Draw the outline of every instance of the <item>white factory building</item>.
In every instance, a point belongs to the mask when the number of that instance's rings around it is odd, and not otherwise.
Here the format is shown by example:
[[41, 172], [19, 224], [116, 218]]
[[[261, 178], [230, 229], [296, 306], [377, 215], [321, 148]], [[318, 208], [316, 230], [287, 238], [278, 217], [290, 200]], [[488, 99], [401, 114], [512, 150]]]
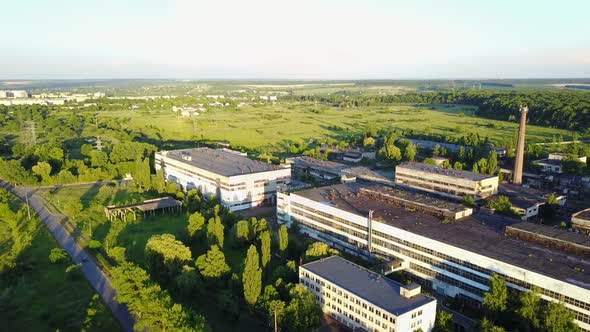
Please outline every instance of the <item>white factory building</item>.
[[[540, 288], [542, 297], [546, 300], [561, 302], [573, 312], [577, 324], [585, 331], [590, 331], [590, 259], [590, 245], [584, 243], [579, 234], [564, 232], [539, 234], [547, 230], [538, 226], [533, 230], [526, 227], [534, 224], [523, 222], [521, 227], [510, 227], [511, 238], [507, 235], [504, 224], [496, 223], [482, 215], [472, 216], [469, 211], [462, 212], [454, 205], [447, 206], [416, 195], [417, 204], [388, 198], [396, 193], [384, 190], [384, 194], [379, 194], [376, 185], [365, 191], [363, 186], [358, 184], [342, 184], [290, 193], [279, 193], [277, 200], [277, 222], [291, 225], [297, 221], [300, 231], [341, 251], [364, 257], [380, 257], [398, 263], [398, 268], [404, 271], [425, 288], [476, 306], [483, 300], [484, 293], [489, 290], [489, 280], [494, 273], [503, 277], [510, 288], [525, 291], [536, 285]], [[556, 242], [554, 249], [522, 239], [540, 238], [542, 242]], [[458, 220], [453, 220], [445, 210], [456, 213]], [[572, 243], [573, 252], [565, 250], [566, 243]]]
[[381, 331], [388, 332], [421, 330], [427, 332], [432, 331], [435, 321], [437, 300], [421, 294], [421, 286], [417, 284], [403, 285], [337, 256], [333, 256], [299, 266], [299, 283], [311, 291], [324, 312], [355, 331]]
[[460, 199], [465, 196], [471, 196], [476, 200], [482, 199], [497, 193], [498, 189], [499, 180], [498, 176], [483, 174], [460, 170], [450, 169], [446, 169], [431, 165], [420, 163], [407, 162], [396, 166], [395, 179], [396, 184], [434, 193], [451, 198]]
[[207, 196], [215, 195], [219, 199], [221, 204], [233, 211], [245, 209], [267, 203], [273, 205], [276, 199], [277, 185], [290, 182], [291, 168], [284, 168], [268, 164], [260, 161], [252, 160], [242, 155], [232, 152], [207, 148], [195, 148], [191, 149], [168, 151], [161, 151], [156, 153], [155, 158], [156, 170], [163, 169], [167, 181], [175, 182], [185, 190], [197, 189]]

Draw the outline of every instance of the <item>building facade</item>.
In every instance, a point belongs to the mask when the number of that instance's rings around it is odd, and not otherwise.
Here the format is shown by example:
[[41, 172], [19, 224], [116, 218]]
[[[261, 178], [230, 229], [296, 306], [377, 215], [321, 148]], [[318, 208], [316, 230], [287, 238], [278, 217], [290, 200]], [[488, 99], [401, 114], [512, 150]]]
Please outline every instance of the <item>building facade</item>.
[[221, 204], [233, 211], [241, 210], [260, 205], [265, 202], [273, 205], [276, 198], [277, 185], [290, 182], [290, 168], [284, 168], [249, 159], [241, 155], [225, 151], [203, 148], [183, 150], [165, 151], [157, 152], [155, 156], [156, 170], [163, 170], [166, 180], [176, 183], [186, 190], [197, 189], [206, 196], [214, 195], [219, 199]]
[[345, 252], [367, 258], [377, 257], [402, 260], [401, 267], [420, 284], [438, 293], [476, 305], [482, 301], [485, 292], [489, 290], [489, 281], [495, 273], [506, 279], [508, 287], [525, 292], [535, 286], [541, 290], [542, 298], [548, 301], [563, 302], [566, 307], [574, 313], [576, 322], [584, 331], [590, 331], [590, 265], [587, 259], [533, 245], [505, 237], [502, 230], [495, 230], [483, 220], [478, 220], [470, 216], [454, 222], [443, 222], [439, 219], [422, 213], [409, 211], [369, 197], [365, 198], [344, 185], [318, 188], [288, 194], [279, 194], [277, 202], [277, 217], [280, 223], [291, 225], [297, 221], [301, 232]]
[[396, 184], [413, 188], [429, 192], [456, 199], [460, 199], [465, 196], [471, 196], [476, 200], [482, 199], [497, 193], [499, 180], [497, 176], [488, 175], [459, 170], [441, 168], [431, 165], [419, 163], [403, 163], [400, 165], [396, 166], [395, 179]]
[[316, 300], [325, 313], [354, 330], [360, 329], [373, 332], [423, 331], [428, 332], [434, 328], [437, 301], [420, 293], [421, 287], [415, 284], [403, 286], [398, 283], [337, 256], [327, 258], [300, 266], [299, 271], [299, 282], [314, 294]]

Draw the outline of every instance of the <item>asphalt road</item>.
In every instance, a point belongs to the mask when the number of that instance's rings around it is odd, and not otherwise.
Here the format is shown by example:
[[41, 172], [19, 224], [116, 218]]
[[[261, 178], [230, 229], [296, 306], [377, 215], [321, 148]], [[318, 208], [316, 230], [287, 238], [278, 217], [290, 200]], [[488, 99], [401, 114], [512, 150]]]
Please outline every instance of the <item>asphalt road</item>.
[[[29, 203], [31, 207], [45, 224], [62, 248], [66, 250], [76, 264], [81, 263], [83, 272], [87, 280], [101, 297], [103, 301], [110, 309], [126, 331], [133, 331], [134, 321], [126, 306], [118, 302], [114, 298], [116, 295], [116, 291], [112, 286], [110, 281], [98, 266], [86, 250], [78, 246], [75, 240], [64, 228], [60, 222], [60, 220], [67, 217], [60, 215], [52, 215], [44, 205], [43, 201], [39, 196], [32, 194], [22, 187], [15, 187], [9, 184], [4, 181], [0, 180], [0, 186], [8, 189], [24, 201], [26, 200], [26, 194], [29, 198]], [[87, 262], [83, 262], [83, 257], [88, 257]]]

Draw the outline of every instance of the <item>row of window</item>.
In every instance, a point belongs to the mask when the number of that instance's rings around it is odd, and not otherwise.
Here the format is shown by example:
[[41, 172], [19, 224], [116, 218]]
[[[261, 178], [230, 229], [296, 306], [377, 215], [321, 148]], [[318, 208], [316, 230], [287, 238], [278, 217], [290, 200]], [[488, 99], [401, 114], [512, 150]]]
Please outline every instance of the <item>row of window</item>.
[[358, 224], [342, 218], [308, 207], [302, 204], [296, 202], [292, 202], [292, 206], [297, 207], [300, 211], [303, 210], [324, 218], [330, 221], [335, 221], [339, 223], [347, 226], [367, 233], [367, 226]]
[[396, 173], [396, 177], [404, 178], [408, 178], [418, 180], [422, 182], [428, 183], [432, 184], [432, 183], [443, 186], [443, 188], [453, 187], [454, 188], [458, 188], [469, 191], [470, 192], [474, 192], [475, 190], [473, 186], [463, 186], [459, 184], [455, 183], [452, 183], [425, 178], [413, 175]]

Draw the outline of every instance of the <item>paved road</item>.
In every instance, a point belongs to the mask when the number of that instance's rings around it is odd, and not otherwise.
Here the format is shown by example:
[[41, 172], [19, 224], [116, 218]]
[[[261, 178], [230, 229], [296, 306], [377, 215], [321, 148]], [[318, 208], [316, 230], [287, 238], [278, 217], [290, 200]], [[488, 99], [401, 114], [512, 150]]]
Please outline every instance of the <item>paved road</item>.
[[[27, 189], [22, 187], [15, 187], [1, 180], [0, 181], [0, 186], [8, 189], [24, 201], [28, 194], [29, 203], [32, 208], [46, 225], [61, 247], [65, 249], [72, 258], [75, 263], [81, 263], [83, 273], [91, 285], [102, 298], [104, 302], [111, 310], [126, 331], [133, 331], [133, 327], [134, 321], [126, 306], [117, 302], [114, 298], [116, 294], [116, 290], [112, 286], [109, 280], [87, 252], [82, 248], [78, 246], [75, 240], [64, 228], [60, 222], [65, 216], [51, 214], [44, 205], [42, 198], [27, 191]], [[82, 262], [84, 257], [88, 257], [88, 262]]]

